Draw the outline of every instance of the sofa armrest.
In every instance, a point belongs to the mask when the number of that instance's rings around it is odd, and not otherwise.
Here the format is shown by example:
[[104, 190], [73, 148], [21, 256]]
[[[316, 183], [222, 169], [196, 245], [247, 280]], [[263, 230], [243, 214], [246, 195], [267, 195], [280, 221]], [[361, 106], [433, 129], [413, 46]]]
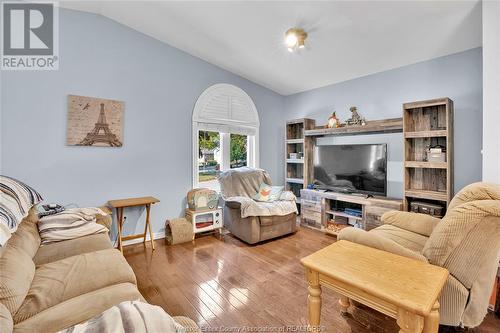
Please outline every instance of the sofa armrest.
[[100, 224], [107, 228], [109, 230], [111, 230], [112, 220], [112, 216], [111, 218], [112, 211], [109, 207], [105, 206], [101, 206], [103, 207], [98, 207], [107, 215], [97, 214], [96, 215], [96, 223]]
[[253, 199], [247, 197], [241, 196], [236, 196], [232, 197], [224, 198], [225, 205], [230, 208], [238, 209], [249, 206], [255, 202]]
[[232, 201], [228, 200], [230, 201], [225, 201], [225, 206], [232, 209], [241, 209], [241, 203], [237, 201]]
[[421, 261], [427, 262], [427, 259], [421, 254], [408, 249], [391, 240], [387, 238], [382, 237], [376, 234], [365, 231], [360, 229], [350, 227], [352, 228], [345, 228], [338, 233], [337, 240], [345, 240], [370, 247], [406, 257], [414, 259]]
[[279, 200], [282, 201], [296, 201], [296, 197], [292, 191], [283, 191], [280, 196]]
[[440, 222], [440, 219], [431, 216], [426, 214], [415, 213], [411, 212], [395, 211], [390, 211], [382, 214], [381, 220], [384, 224], [388, 224], [393, 225], [402, 229], [416, 233], [428, 237], [430, 237], [431, 234], [436, 225]]

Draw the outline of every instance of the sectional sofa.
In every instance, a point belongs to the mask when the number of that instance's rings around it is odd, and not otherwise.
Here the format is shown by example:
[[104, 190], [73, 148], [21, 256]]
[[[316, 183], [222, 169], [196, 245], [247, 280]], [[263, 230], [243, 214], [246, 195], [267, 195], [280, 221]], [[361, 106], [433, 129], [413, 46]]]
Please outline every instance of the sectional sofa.
[[[41, 246], [41, 241], [37, 226], [38, 217], [33, 207], [29, 214], [22, 222], [4, 247], [0, 247], [0, 332], [55, 332], [85, 321], [124, 301], [139, 300], [145, 301], [137, 288], [135, 274], [121, 253], [112, 247], [108, 234], [97, 234]], [[185, 317], [174, 317], [175, 320], [191, 332], [199, 332], [198, 328], [193, 321]], [[97, 222], [110, 228], [111, 217], [98, 215]]]

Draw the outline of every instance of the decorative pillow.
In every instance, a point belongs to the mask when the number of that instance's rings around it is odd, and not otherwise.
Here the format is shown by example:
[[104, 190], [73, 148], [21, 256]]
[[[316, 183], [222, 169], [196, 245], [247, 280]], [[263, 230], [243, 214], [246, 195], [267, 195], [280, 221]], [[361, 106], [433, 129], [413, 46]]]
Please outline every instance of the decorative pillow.
[[253, 198], [254, 200], [264, 202], [272, 202], [280, 199], [281, 194], [283, 193], [284, 187], [282, 186], [272, 186], [265, 183], [261, 183], [258, 193], [255, 194]]
[[253, 199], [257, 201], [261, 201], [265, 202], [269, 201], [270, 196], [272, 191], [272, 186], [269, 185], [265, 183], [261, 183], [259, 189], [259, 191], [254, 195]]
[[270, 197], [268, 201], [275, 201], [280, 199], [282, 192], [283, 194], [284, 186], [272, 186]]
[[43, 200], [42, 196], [39, 193], [29, 186], [15, 179], [5, 176], [0, 176], [0, 224], [4, 224], [0, 229], [0, 246], [3, 246], [10, 237], [10, 234], [16, 231], [19, 224], [28, 214], [31, 207]]

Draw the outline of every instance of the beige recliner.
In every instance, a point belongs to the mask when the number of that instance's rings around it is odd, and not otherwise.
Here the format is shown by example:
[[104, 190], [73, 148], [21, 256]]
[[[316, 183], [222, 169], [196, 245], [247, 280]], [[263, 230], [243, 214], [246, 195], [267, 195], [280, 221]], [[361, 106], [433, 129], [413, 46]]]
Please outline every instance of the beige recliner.
[[253, 196], [257, 193], [261, 184], [264, 183], [271, 185], [271, 180], [267, 172], [263, 170], [244, 167], [243, 168], [233, 169], [224, 172], [219, 176], [222, 198], [225, 202], [224, 213], [224, 225], [233, 235], [246, 242], [251, 244], [285, 235], [296, 231], [296, 219], [297, 211], [295, 197], [292, 192], [284, 192], [280, 200], [272, 202], [257, 202], [253, 200]]
[[439, 300], [440, 304], [440, 325], [475, 327], [481, 323], [487, 312], [488, 304], [500, 258], [500, 186], [486, 183], [474, 183], [461, 190], [450, 203], [446, 215], [441, 219], [421, 214], [395, 211], [386, 213], [382, 216], [383, 225], [368, 232], [360, 229], [346, 228], [339, 233], [338, 238], [350, 241], [430, 263], [446, 268], [450, 273]]

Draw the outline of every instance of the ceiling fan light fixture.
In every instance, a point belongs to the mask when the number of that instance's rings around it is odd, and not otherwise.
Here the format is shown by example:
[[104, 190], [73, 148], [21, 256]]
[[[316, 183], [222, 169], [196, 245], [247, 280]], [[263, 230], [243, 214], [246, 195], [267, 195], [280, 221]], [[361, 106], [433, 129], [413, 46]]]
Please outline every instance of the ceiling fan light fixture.
[[285, 44], [290, 48], [292, 48], [296, 46], [298, 42], [297, 36], [293, 33], [287, 33], [286, 37], [285, 38]]
[[285, 36], [285, 43], [288, 49], [288, 51], [292, 52], [299, 48], [301, 49], [305, 47], [305, 39], [308, 37], [307, 32], [300, 28], [291, 28], [286, 31]]

